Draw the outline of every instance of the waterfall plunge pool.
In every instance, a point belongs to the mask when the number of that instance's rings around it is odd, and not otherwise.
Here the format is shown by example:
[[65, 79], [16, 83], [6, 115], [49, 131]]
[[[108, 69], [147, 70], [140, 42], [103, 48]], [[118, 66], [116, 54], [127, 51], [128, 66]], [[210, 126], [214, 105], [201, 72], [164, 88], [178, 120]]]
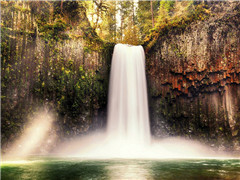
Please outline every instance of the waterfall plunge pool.
[[139, 179], [137, 180], [147, 179], [151, 180], [158, 179], [195, 179], [193, 180], [202, 179], [240, 179], [240, 159], [173, 159], [151, 160], [122, 159], [100, 160], [88, 160], [72, 158], [67, 159], [63, 158], [37, 157], [33, 157], [23, 161], [8, 161], [1, 164], [2, 172], [2, 179], [6, 180], [25, 179], [79, 179], [83, 180], [86, 179], [108, 179], [113, 180], [118, 179]]

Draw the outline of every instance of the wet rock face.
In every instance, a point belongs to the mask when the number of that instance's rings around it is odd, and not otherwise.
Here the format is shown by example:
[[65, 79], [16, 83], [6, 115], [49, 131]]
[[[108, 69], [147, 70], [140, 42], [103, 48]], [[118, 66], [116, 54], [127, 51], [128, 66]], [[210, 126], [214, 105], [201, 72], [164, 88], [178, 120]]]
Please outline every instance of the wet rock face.
[[228, 149], [238, 149], [240, 144], [240, 70], [240, 2], [228, 3], [223, 3], [208, 3], [211, 8], [212, 15], [208, 20], [193, 22], [183, 31], [174, 30], [159, 38], [156, 44], [147, 55], [147, 68], [150, 99], [150, 109], [152, 125], [152, 133], [157, 136], [174, 135], [181, 135], [203, 140], [216, 147], [224, 147]]

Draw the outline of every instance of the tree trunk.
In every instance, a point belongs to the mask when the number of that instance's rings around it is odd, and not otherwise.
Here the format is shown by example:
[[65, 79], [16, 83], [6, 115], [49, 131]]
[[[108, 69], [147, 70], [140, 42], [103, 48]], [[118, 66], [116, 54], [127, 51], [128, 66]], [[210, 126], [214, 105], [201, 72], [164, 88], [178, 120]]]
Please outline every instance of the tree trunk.
[[151, 6], [151, 10], [152, 18], [152, 26], [154, 29], [154, 19], [153, 6], [152, 0], [150, 2]]
[[123, 14], [121, 10], [120, 11], [121, 20], [120, 29], [120, 38], [121, 42], [123, 39], [122, 35], [123, 37]]
[[63, 0], [61, 0], [61, 11], [63, 14]]

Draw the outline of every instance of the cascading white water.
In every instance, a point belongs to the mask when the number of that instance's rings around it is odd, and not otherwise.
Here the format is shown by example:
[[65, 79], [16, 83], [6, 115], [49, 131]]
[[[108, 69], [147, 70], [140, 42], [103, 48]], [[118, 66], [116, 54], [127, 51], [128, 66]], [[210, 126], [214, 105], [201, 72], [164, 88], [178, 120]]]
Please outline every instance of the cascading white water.
[[148, 109], [147, 90], [145, 70], [145, 56], [144, 51], [142, 46], [132, 46], [124, 44], [117, 44], [114, 49], [111, 68], [110, 81], [108, 108], [108, 121], [107, 132], [109, 136], [113, 136], [118, 143], [123, 143], [135, 145], [149, 145], [150, 141], [150, 133], [149, 118]]
[[96, 159], [101, 158], [134, 158], [141, 159], [180, 158], [209, 158], [221, 155], [210, 151], [208, 148], [196, 142], [178, 138], [167, 138], [160, 141], [154, 141], [151, 137], [149, 119], [147, 93], [147, 87], [145, 71], [145, 54], [142, 46], [133, 46], [121, 44], [117, 44], [114, 49], [112, 60], [110, 79], [110, 85], [109, 89], [107, 130], [106, 132], [94, 133], [83, 138], [77, 138], [67, 142], [58, 147], [55, 153], [64, 156], [88, 158], [92, 158]]

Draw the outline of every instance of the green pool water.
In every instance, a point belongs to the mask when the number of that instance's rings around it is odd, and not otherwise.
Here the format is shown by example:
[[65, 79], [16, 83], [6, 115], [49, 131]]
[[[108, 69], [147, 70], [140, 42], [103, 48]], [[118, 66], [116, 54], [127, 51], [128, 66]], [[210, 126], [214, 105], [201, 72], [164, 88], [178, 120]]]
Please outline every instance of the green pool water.
[[164, 179], [168, 180], [172, 179], [174, 180], [183, 179], [204, 180], [227, 179], [240, 180], [240, 159], [216, 160], [217, 159], [184, 160], [127, 160], [123, 159], [105, 160], [92, 160], [70, 159], [48, 158], [33, 158], [26, 161], [8, 162], [1, 163], [1, 176], [3, 180], [27, 179], [36, 180], [34, 179], [49, 180], [53, 179], [60, 180], [77, 180], [114, 179], [120, 180], [129, 179], [139, 180], [146, 179], [153, 180]]

